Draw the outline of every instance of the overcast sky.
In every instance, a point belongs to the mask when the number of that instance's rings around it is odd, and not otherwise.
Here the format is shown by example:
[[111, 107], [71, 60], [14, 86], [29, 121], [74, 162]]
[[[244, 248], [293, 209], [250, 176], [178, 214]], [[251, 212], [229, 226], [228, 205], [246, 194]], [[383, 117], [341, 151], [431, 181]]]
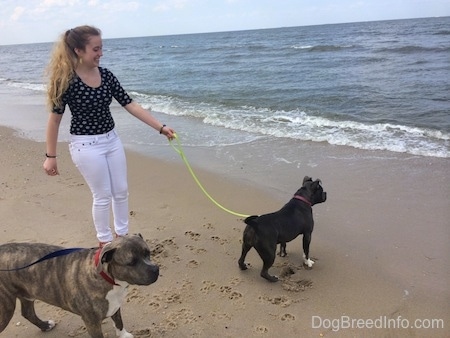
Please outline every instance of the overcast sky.
[[84, 24], [94, 25], [101, 29], [105, 38], [149, 36], [209, 32], [227, 31], [336, 23], [442, 16], [450, 16], [450, 0], [133, 0], [0, 0], [0, 45], [11, 44], [55, 41], [61, 33], [67, 29]]

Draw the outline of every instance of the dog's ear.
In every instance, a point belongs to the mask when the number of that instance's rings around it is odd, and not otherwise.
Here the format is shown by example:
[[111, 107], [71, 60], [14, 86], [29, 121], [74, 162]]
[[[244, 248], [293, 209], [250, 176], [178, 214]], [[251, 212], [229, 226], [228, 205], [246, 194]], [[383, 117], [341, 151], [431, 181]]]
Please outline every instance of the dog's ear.
[[314, 181], [312, 185], [312, 187], [314, 191], [317, 190], [318, 186], [321, 184], [321, 180], [319, 179], [318, 179]]
[[305, 176], [303, 180], [302, 185], [304, 185], [307, 181], [311, 181], [312, 183], [312, 178], [308, 176]]
[[108, 263], [111, 261], [116, 250], [115, 246], [111, 243], [109, 243], [103, 247], [101, 252], [100, 255], [100, 261], [103, 265], [103, 263]]

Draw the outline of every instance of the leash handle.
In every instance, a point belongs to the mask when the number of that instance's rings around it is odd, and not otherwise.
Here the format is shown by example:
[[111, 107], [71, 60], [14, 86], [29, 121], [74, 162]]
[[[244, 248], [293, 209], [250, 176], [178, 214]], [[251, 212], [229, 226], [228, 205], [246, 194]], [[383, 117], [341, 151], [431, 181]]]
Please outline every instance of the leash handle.
[[233, 215], [240, 217], [246, 218], [247, 217], [251, 215], [249, 215], [241, 214], [230, 210], [224, 207], [215, 200], [210, 195], [205, 189], [195, 174], [190, 165], [187, 159], [181, 146], [181, 143], [176, 133], [174, 137], [177, 143], [177, 145], [172, 144], [172, 140], [168, 140], [173, 149], [180, 155], [187, 167], [191, 175], [197, 184], [206, 196], [217, 206], [223, 210]]

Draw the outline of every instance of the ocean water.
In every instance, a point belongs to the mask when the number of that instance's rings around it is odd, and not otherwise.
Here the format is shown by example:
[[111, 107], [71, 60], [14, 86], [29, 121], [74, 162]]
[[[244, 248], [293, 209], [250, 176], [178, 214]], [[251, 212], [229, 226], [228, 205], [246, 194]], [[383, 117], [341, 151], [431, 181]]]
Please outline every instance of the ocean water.
[[[259, 161], [260, 166], [272, 168], [278, 163], [295, 166], [310, 161], [308, 167], [315, 168], [317, 160], [305, 160], [305, 153], [311, 145], [331, 146], [328, 157], [376, 156], [450, 158], [450, 17], [356, 23], [200, 34], [114, 39], [105, 39], [101, 65], [113, 71], [127, 91], [146, 108], [151, 107], [159, 119], [175, 128], [185, 149], [192, 151], [192, 159], [201, 161], [208, 152], [218, 162], [209, 161], [207, 166], [221, 168], [230, 166], [241, 167], [248, 161]], [[17, 95], [43, 100], [45, 95], [44, 71], [52, 48], [52, 43], [0, 46], [0, 85]], [[161, 153], [159, 147], [168, 144], [162, 137], [150, 137], [149, 129], [128, 115], [124, 110], [114, 107], [115, 120], [124, 142], [135, 150], [153, 155]], [[45, 112], [13, 118], [0, 111], [0, 123], [20, 129], [24, 136], [43, 141], [45, 134]], [[62, 138], [66, 137], [69, 128], [63, 125]]]

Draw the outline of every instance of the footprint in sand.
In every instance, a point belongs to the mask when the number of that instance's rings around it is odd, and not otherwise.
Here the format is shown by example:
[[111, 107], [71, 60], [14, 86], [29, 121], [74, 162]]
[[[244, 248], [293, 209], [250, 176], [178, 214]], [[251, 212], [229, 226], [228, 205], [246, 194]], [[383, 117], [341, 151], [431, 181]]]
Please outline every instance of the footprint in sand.
[[259, 296], [259, 299], [262, 301], [267, 302], [274, 305], [278, 305], [284, 308], [289, 306], [292, 304], [293, 300], [285, 296], [278, 296], [274, 297], [266, 296]]
[[211, 281], [202, 281], [203, 287], [200, 288], [200, 291], [204, 293], [208, 293], [215, 288], [217, 284]]
[[222, 286], [219, 288], [220, 292], [221, 292], [228, 296], [229, 299], [234, 300], [242, 298], [243, 296], [240, 292], [236, 291], [235, 291], [229, 286]]
[[160, 255], [164, 256], [165, 250], [164, 246], [160, 243], [156, 243], [152, 242], [153, 243], [149, 243], [149, 244], [151, 251], [151, 255], [154, 257], [156, 257]]
[[178, 325], [176, 321], [168, 319], [166, 319], [162, 325], [163, 326], [165, 330], [173, 330], [177, 329]]
[[140, 293], [139, 289], [134, 287], [130, 289], [129, 290], [127, 296], [127, 300], [126, 298], [127, 303], [134, 302], [135, 300], [139, 303], [143, 303], [142, 302], [145, 298]]
[[220, 292], [221, 292], [226, 294], [231, 292], [231, 290], [232, 290], [230, 286], [222, 286], [219, 288]]
[[211, 223], [207, 223], [202, 226], [208, 229], [215, 229], [215, 228]]
[[174, 240], [174, 237], [170, 238], [169, 238], [162, 241], [162, 244], [165, 245], [170, 246], [174, 248], [178, 248], [178, 247]]
[[221, 245], [227, 244], [228, 242], [228, 240], [224, 239], [219, 238], [221, 237], [215, 236], [211, 236], [211, 238], [212, 240], [217, 242]]
[[227, 320], [231, 320], [232, 316], [231, 318], [230, 314], [224, 313], [213, 312], [209, 315], [213, 318], [220, 320], [227, 319]]
[[293, 321], [295, 320], [295, 316], [291, 314], [287, 313], [285, 314], [283, 314], [280, 318], [281, 321]]
[[192, 268], [197, 268], [199, 265], [198, 261], [194, 260], [190, 260], [187, 264], [187, 267]]
[[263, 326], [258, 326], [254, 328], [254, 331], [259, 334], [265, 334], [269, 332], [268, 328], [267, 328]]
[[154, 301], [165, 304], [173, 303], [180, 304], [190, 295], [190, 291], [192, 288], [192, 282], [188, 280], [183, 280], [181, 286], [176, 289], [168, 289], [164, 290], [159, 294], [154, 295], [153, 300]]
[[166, 325], [164, 325], [168, 328], [174, 328], [178, 327], [178, 323], [189, 324], [197, 321], [198, 319], [194, 314], [192, 310], [184, 308], [181, 309], [170, 313], [165, 320]]
[[192, 281], [187, 279], [185, 279], [182, 281], [181, 288], [184, 289], [192, 289]]
[[197, 254], [202, 254], [207, 252], [207, 250], [202, 248], [196, 248], [195, 246], [191, 245], [185, 245], [185, 249], [186, 248], [191, 251], [195, 252]]
[[154, 311], [156, 311], [160, 309], [161, 308], [161, 304], [159, 302], [155, 301], [152, 301], [148, 303], [148, 307], [149, 307]]
[[152, 337], [152, 330], [148, 328], [147, 329], [143, 329], [133, 330], [129, 333], [133, 334], [133, 336], [137, 338], [137, 337], [142, 338], [148, 337]]
[[229, 284], [233, 286], [239, 285], [242, 281], [242, 279], [238, 277], [234, 277], [230, 280]]
[[169, 238], [160, 242], [157, 240], [146, 240], [146, 241], [149, 246], [151, 250], [151, 254], [154, 256], [163, 255], [161, 256], [167, 257], [167, 247], [170, 247], [176, 249], [178, 248], [173, 238]]
[[295, 268], [288, 264], [286, 265], [288, 266], [284, 266], [281, 270], [280, 274], [280, 278], [286, 278], [296, 273]]
[[68, 335], [70, 337], [74, 337], [79, 336], [87, 332], [87, 330], [85, 326], [80, 326], [80, 327], [74, 330], [69, 332]]
[[175, 255], [171, 260], [172, 263], [179, 263], [181, 260], [179, 256]]
[[241, 293], [236, 291], [232, 291], [229, 295], [229, 299], [234, 300], [239, 299], [243, 297]]
[[166, 298], [166, 302], [169, 303], [177, 303], [181, 304], [182, 303], [181, 299], [181, 295], [177, 293], [173, 293]]
[[[166, 305], [167, 307], [167, 304], [181, 304], [182, 302], [182, 298], [181, 294], [175, 291], [170, 290], [169, 292], [168, 290], [161, 293], [163, 294], [155, 294], [152, 302], [160, 304], [162, 303]], [[154, 304], [154, 307], [156, 307], [156, 304]]]
[[286, 279], [282, 281], [282, 286], [283, 290], [295, 292], [299, 292], [304, 291], [313, 287], [313, 285], [312, 281], [303, 279], [301, 280], [296, 280]]
[[195, 241], [198, 241], [200, 239], [200, 235], [201, 234], [190, 231], [186, 231], [185, 234], [187, 236], [191, 239]]

